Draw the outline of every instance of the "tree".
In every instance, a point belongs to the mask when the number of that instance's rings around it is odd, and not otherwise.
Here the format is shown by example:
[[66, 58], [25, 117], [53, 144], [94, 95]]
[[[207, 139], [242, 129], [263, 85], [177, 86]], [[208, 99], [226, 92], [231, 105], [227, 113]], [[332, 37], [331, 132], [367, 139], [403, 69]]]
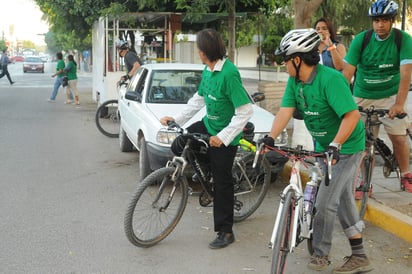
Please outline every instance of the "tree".
[[319, 7], [322, 4], [323, 0], [294, 0], [293, 3], [294, 3], [295, 13], [294, 22], [295, 28], [307, 28], [311, 26], [311, 20], [313, 15]]

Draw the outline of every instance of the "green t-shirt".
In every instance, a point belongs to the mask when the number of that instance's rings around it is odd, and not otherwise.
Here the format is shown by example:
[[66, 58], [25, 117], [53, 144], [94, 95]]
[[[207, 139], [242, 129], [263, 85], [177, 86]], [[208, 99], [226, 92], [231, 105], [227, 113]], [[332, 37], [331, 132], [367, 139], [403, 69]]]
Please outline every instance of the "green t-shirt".
[[[333, 140], [337, 133], [343, 118], [344, 114], [357, 109], [357, 106], [353, 98], [347, 82], [343, 75], [337, 70], [318, 64], [309, 81], [302, 85], [302, 82], [296, 82], [294, 77], [289, 77], [285, 92], [281, 104], [282, 107], [294, 107], [302, 114], [306, 126], [309, 132], [316, 141], [316, 151], [323, 152]], [[365, 144], [365, 136], [363, 123], [360, 119], [351, 135], [342, 146], [341, 154], [353, 154], [364, 150]]]
[[366, 30], [360, 34], [356, 35], [350, 46], [347, 54], [344, 59], [347, 63], [357, 67], [354, 89], [354, 96], [369, 99], [379, 99], [389, 97], [396, 94], [398, 90], [400, 79], [400, 65], [405, 64], [412, 63], [412, 39], [410, 35], [402, 31], [402, 39], [400, 53], [398, 50], [395, 40], [395, 34], [393, 30], [386, 40], [377, 40], [374, 31], [369, 42], [361, 54], [361, 49]]
[[[250, 98], [242, 84], [241, 78], [238, 70], [233, 63], [226, 59], [224, 63], [221, 71], [209, 71], [206, 66], [202, 74], [202, 80], [199, 86], [198, 94], [204, 98], [206, 106], [206, 115], [203, 120], [209, 133], [214, 136], [227, 126], [230, 122], [235, 113], [235, 109], [240, 106], [250, 103]], [[231, 145], [237, 145], [243, 133], [240, 133], [231, 143]]]
[[[56, 67], [56, 72], [60, 70], [64, 70], [65, 66], [65, 62], [62, 60], [58, 60]], [[56, 76], [59, 77], [59, 78], [65, 75], [63, 74], [65, 73], [61, 73]]]
[[69, 62], [66, 67], [67, 74], [68, 80], [73, 80], [77, 79], [77, 68], [76, 64], [72, 61], [69, 61]]

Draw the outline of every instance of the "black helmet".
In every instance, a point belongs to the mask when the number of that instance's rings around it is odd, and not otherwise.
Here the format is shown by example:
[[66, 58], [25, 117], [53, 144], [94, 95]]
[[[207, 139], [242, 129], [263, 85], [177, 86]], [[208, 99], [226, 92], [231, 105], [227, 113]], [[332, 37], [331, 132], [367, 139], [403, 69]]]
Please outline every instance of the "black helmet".
[[393, 17], [397, 15], [398, 8], [398, 4], [393, 1], [385, 0], [378, 0], [372, 4], [369, 10], [368, 16], [372, 17]]

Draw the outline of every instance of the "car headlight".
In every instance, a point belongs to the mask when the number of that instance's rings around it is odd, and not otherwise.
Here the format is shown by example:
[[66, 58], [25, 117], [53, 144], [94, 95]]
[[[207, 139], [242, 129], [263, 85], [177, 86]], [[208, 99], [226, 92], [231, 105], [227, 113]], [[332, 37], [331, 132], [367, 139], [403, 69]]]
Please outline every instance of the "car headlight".
[[170, 131], [164, 128], [162, 129], [160, 129], [157, 134], [156, 139], [158, 143], [167, 144], [171, 144], [178, 135], [178, 133], [174, 131]]

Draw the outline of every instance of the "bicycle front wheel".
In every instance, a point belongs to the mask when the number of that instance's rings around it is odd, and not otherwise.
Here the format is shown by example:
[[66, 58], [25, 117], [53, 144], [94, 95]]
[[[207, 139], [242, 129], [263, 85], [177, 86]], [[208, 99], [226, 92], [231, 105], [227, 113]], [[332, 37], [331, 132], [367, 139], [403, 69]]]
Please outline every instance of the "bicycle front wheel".
[[278, 230], [276, 234], [274, 242], [273, 251], [271, 270], [271, 274], [283, 274], [285, 269], [287, 256], [293, 247], [291, 247], [291, 240], [293, 225], [293, 219], [295, 214], [297, 214], [295, 206], [295, 199], [293, 191], [288, 191], [284, 198], [284, 202], [281, 204], [282, 208], [279, 218], [280, 219]]
[[271, 179], [271, 171], [266, 159], [264, 157], [258, 168], [253, 168], [254, 153], [249, 153], [239, 159], [235, 160], [232, 172], [235, 179], [234, 190], [235, 188], [234, 215], [234, 222], [239, 222], [244, 220], [254, 213], [261, 204], [268, 190]]
[[118, 138], [120, 129], [119, 124], [120, 121], [118, 113], [118, 100], [109, 100], [105, 102], [99, 106], [96, 112], [95, 119], [96, 125], [99, 131], [103, 134], [108, 137], [114, 138]]
[[171, 179], [175, 171], [175, 167], [165, 167], [155, 171], [145, 178], [138, 186], [131, 200], [126, 212], [124, 223], [124, 227], [127, 238], [133, 244], [139, 247], [149, 247], [156, 244], [168, 236], [176, 226], [182, 216], [186, 206], [188, 197], [188, 185], [186, 179], [182, 176], [177, 177], [175, 181]]
[[355, 172], [354, 191], [355, 198], [357, 202], [357, 205], [360, 219], [363, 219], [366, 211], [368, 199], [370, 194], [371, 187], [371, 179], [373, 168], [374, 161], [373, 157], [368, 153], [363, 153], [359, 162], [359, 164]]

